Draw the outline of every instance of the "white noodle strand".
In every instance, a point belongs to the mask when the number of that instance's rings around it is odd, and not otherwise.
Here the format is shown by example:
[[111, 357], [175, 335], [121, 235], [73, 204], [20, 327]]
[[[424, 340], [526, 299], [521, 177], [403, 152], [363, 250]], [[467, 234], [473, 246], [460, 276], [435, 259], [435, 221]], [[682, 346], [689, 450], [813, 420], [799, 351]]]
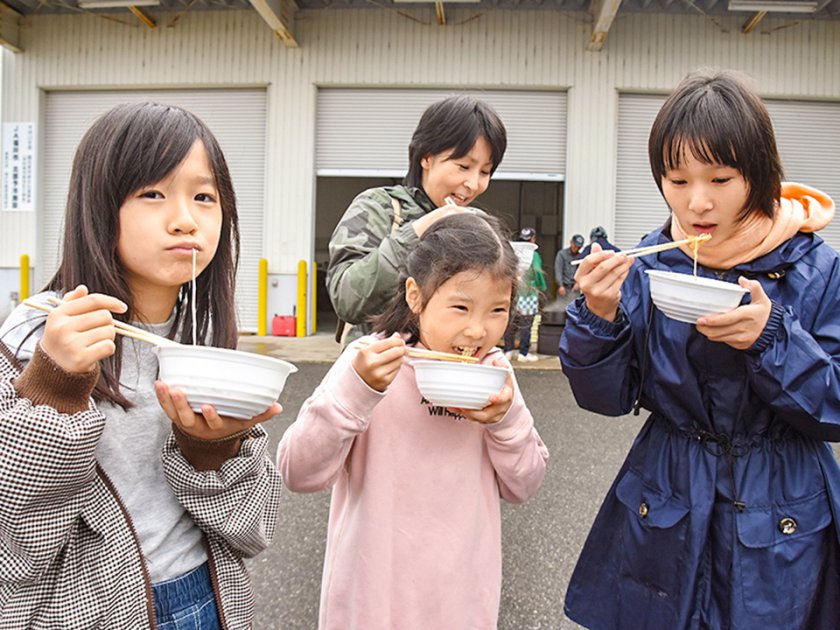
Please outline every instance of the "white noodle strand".
[[192, 345], [197, 345], [196, 299], [196, 262], [197, 250], [193, 247], [192, 254], [192, 273], [191, 296], [192, 335]]

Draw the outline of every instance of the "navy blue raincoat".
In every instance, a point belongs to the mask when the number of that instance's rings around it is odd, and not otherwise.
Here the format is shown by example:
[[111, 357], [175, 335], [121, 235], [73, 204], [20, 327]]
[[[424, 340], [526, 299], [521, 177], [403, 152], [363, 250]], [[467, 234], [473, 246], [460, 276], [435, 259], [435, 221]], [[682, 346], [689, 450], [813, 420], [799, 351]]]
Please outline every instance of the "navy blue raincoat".
[[[581, 298], [569, 306], [559, 355], [579, 405], [609, 416], [626, 415], [637, 404], [650, 412], [597, 516], [573, 574], [565, 599], [566, 615], [586, 627], [598, 629], [840, 629], [840, 470], [827, 441], [840, 441], [840, 258], [816, 235], [800, 233], [770, 253], [722, 274], [699, 268], [700, 275], [736, 282], [739, 275], [758, 280], [773, 303], [770, 319], [756, 344], [746, 352], [706, 339], [694, 325], [671, 320], [651, 305], [646, 268], [692, 273], [692, 260], [677, 249], [637, 259], [622, 287], [621, 315], [612, 323], [593, 315]], [[643, 239], [643, 246], [671, 241], [668, 224]]]

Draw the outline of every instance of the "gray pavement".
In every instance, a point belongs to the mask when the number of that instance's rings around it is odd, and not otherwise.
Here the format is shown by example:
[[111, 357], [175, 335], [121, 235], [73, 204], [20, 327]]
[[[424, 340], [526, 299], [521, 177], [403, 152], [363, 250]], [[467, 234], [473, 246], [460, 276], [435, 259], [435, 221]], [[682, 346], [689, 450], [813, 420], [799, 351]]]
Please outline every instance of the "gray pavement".
[[[580, 628], [563, 616], [563, 598], [573, 567], [597, 510], [642, 423], [642, 417], [607, 418], [578, 409], [556, 358], [545, 357], [539, 363], [549, 369], [534, 368], [535, 364], [516, 365], [516, 375], [540, 433], [551, 454], [546, 479], [537, 497], [522, 505], [503, 504], [503, 579], [499, 630], [527, 630]], [[284, 489], [276, 537], [270, 548], [248, 563], [256, 590], [257, 606], [255, 625], [256, 630], [313, 630], [317, 628], [318, 601], [330, 494], [296, 494]], [[300, 372], [290, 377], [281, 399], [284, 413], [266, 426], [271, 436], [273, 454], [284, 430], [294, 419], [303, 401], [320, 381], [330, 365], [322, 357], [335, 349], [321, 340], [310, 338], [306, 350], [299, 341], [292, 349], [274, 339], [245, 339], [239, 348], [260, 350], [297, 362]]]

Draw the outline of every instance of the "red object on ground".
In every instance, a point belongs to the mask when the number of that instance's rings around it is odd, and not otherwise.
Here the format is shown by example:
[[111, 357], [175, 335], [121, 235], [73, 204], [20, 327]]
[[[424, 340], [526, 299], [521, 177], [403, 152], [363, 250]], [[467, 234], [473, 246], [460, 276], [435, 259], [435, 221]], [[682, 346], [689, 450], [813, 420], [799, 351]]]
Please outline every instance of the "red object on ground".
[[296, 316], [283, 316], [275, 315], [272, 320], [272, 336], [295, 336], [296, 332]]

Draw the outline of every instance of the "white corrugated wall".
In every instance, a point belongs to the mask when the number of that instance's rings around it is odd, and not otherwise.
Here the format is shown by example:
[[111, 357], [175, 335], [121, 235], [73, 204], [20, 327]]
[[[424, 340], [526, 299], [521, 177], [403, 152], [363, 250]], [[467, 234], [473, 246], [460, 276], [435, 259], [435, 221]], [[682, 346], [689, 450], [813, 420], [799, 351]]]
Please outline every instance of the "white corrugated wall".
[[[436, 27], [433, 8], [407, 11], [424, 23], [402, 18], [397, 12], [377, 9], [301, 11], [293, 29], [301, 48], [287, 49], [254, 12], [188, 12], [170, 26], [175, 14], [159, 14], [159, 28], [119, 24], [90, 15], [29, 17], [21, 31], [23, 54], [6, 55], [2, 81], [3, 121], [41, 120], [42, 89], [268, 86], [265, 222], [262, 247], [272, 273], [294, 273], [298, 259], [310, 259], [313, 239], [315, 110], [317, 86], [367, 86], [568, 90], [568, 135], [566, 183], [566, 233], [583, 232], [598, 222], [611, 230], [614, 221], [618, 91], [669, 91], [686, 72], [701, 65], [736, 68], [753, 75], [763, 96], [840, 99], [840, 21], [802, 21], [785, 29], [785, 20], [765, 18], [751, 35], [740, 34], [741, 16], [712, 21], [702, 16], [678, 17], [619, 13], [602, 52], [585, 51], [591, 27], [587, 14], [548, 11], [486, 11], [474, 20], [476, 9], [447, 9], [448, 25]], [[23, 251], [36, 257], [35, 216], [0, 214], [0, 266], [15, 266]], [[130, 23], [127, 11], [119, 16]]]
[[494, 176], [499, 179], [518, 179], [544, 181], [560, 181], [565, 173], [566, 94], [562, 91], [534, 90], [467, 90], [322, 88], [318, 94], [316, 133], [316, 167], [318, 175], [387, 176], [401, 178], [408, 169], [408, 146], [418, 121], [429, 105], [454, 94], [468, 94], [485, 101], [494, 108], [506, 126], [507, 150]]

